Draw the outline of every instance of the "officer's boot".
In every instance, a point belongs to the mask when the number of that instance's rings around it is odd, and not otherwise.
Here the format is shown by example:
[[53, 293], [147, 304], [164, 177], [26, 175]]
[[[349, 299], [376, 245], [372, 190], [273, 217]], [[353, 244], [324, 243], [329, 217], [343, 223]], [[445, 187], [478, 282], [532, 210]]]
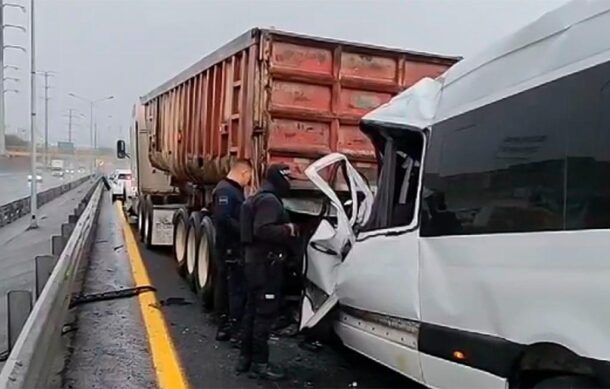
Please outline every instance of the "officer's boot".
[[230, 324], [230, 341], [231, 345], [235, 348], [239, 348], [240, 346], [241, 332], [241, 327], [240, 322], [236, 319], [231, 319]]
[[228, 341], [230, 338], [230, 327], [226, 316], [224, 315], [219, 318], [218, 331], [217, 329], [216, 340], [219, 341]]
[[273, 381], [277, 381], [281, 380], [285, 378], [285, 374], [283, 369], [279, 367], [272, 365], [268, 363], [253, 363], [250, 372], [248, 375], [249, 378], [254, 378], [268, 380]]
[[248, 356], [240, 355], [235, 369], [237, 373], [242, 373], [247, 372], [250, 368], [251, 364], [251, 360]]

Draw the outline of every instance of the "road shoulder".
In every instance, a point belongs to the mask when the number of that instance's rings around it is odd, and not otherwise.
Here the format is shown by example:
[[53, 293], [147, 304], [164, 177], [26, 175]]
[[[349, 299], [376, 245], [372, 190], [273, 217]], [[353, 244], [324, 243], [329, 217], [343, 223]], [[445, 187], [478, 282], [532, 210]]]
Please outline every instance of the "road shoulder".
[[[80, 306], [77, 310], [76, 330], [70, 348], [72, 350], [64, 376], [64, 388], [119, 388], [132, 389], [157, 387], [154, 369], [148, 345], [148, 341], [137, 298], [128, 298], [96, 302]], [[109, 198], [106, 194], [103, 199], [97, 229], [95, 242], [91, 252], [83, 289], [84, 294], [101, 292], [131, 287], [135, 286], [128, 255], [122, 233], [122, 225]]]

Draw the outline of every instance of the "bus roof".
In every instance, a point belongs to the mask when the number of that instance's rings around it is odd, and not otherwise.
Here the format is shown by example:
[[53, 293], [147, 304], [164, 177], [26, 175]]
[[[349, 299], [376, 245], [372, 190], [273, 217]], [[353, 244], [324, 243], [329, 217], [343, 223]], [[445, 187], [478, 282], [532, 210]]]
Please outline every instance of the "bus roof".
[[435, 80], [423, 79], [385, 104], [364, 116], [363, 123], [383, 123], [415, 129], [423, 129], [431, 125], [551, 81], [610, 60], [610, 41], [601, 37], [610, 36], [610, 3], [591, 0], [573, 0], [568, 3], [543, 15], [538, 19], [492, 45], [480, 53], [459, 62]]

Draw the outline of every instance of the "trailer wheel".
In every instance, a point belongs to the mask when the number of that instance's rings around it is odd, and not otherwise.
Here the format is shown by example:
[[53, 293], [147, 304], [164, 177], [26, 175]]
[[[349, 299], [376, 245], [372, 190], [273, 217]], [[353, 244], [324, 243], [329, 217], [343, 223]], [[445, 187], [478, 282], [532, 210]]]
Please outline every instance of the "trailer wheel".
[[213, 305], [214, 295], [214, 253], [215, 231], [211, 218], [208, 216], [203, 216], [200, 226], [200, 239], [198, 247], [199, 250], [197, 258], [197, 272], [195, 280], [195, 285], [196, 291], [204, 306], [211, 309]]
[[153, 219], [153, 204], [150, 196], [146, 196], [144, 201], [143, 214], [145, 215], [144, 220], [144, 233], [143, 235], [144, 239], [144, 243], [147, 248], [152, 248], [152, 241]]
[[176, 267], [178, 274], [184, 277], [186, 273], [186, 249], [187, 233], [188, 213], [186, 209], [182, 208], [175, 212], [173, 220], [174, 229], [173, 234], [173, 250]]
[[196, 266], [197, 264], [198, 248], [200, 237], [200, 230], [199, 226], [201, 222], [201, 213], [197, 211], [191, 213], [187, 224], [186, 247], [186, 278], [189, 285], [195, 291]]

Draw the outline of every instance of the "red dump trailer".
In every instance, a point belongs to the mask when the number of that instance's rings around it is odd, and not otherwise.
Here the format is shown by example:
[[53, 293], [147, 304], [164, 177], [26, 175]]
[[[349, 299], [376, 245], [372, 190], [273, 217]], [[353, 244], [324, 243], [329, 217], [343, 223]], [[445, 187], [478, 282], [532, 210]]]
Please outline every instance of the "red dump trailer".
[[[436, 77], [456, 62], [458, 58], [321, 38], [265, 29], [252, 29], [201, 60], [141, 98], [140, 105], [136, 107], [132, 139], [136, 175], [139, 189], [136, 205], [141, 237], [148, 245], [173, 245], [177, 267], [207, 301], [211, 298], [213, 279], [211, 256], [214, 232], [206, 210], [213, 187], [227, 172], [232, 159], [248, 158], [255, 168], [254, 186], [258, 185], [266, 166], [275, 162], [288, 163], [298, 177], [312, 161], [331, 152], [337, 151], [347, 155], [357, 168], [370, 180], [375, 180], [376, 170], [372, 145], [359, 129], [359, 118], [425, 76]], [[304, 178], [295, 183], [291, 203], [293, 212], [307, 211], [309, 201], [316, 196]]]

